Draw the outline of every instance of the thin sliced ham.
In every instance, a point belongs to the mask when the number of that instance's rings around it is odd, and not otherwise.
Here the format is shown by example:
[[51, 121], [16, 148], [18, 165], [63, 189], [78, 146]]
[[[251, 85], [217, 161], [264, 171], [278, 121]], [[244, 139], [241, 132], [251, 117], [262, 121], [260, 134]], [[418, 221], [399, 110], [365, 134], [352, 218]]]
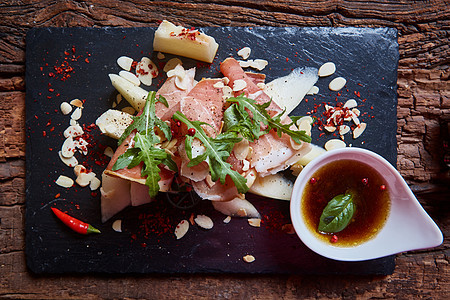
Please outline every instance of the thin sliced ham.
[[182, 99], [180, 103], [180, 110], [186, 117], [192, 121], [201, 121], [211, 125], [212, 126], [202, 125], [202, 126], [207, 134], [211, 137], [215, 137], [220, 132], [223, 115], [223, 89], [215, 87], [213, 86], [221, 81], [221, 79], [202, 79], [190, 92], [187, 96]]
[[194, 75], [195, 77], [195, 67], [185, 71], [181, 65], [177, 65], [175, 69], [179, 68], [183, 69], [179, 72], [184, 72], [184, 81], [187, 82], [186, 89], [181, 89], [177, 86], [176, 81], [176, 76], [169, 77], [157, 92], [156, 96], [162, 95], [167, 101], [170, 107], [167, 107], [160, 102], [156, 103], [155, 108], [157, 117], [164, 121], [171, 119], [173, 114], [180, 109], [180, 101], [189, 94], [192, 89], [194, 88], [195, 84]]

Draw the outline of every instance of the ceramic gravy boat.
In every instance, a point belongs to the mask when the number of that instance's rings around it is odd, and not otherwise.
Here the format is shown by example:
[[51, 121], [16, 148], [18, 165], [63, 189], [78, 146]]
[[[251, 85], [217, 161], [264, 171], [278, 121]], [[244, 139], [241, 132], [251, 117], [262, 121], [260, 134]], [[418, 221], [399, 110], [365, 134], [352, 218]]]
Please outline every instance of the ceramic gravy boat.
[[[312, 250], [321, 255], [335, 260], [348, 261], [360, 261], [378, 258], [406, 251], [435, 247], [443, 243], [443, 236], [439, 228], [422, 207], [400, 174], [389, 162], [379, 155], [371, 151], [359, 148], [345, 148], [330, 151], [316, 158], [303, 169], [296, 180], [293, 190], [290, 206], [291, 219], [296, 232], [304, 244]], [[350, 247], [335, 246], [319, 239], [306, 225], [301, 210], [302, 195], [306, 184], [315, 172], [320, 168], [330, 162], [342, 159], [356, 160], [368, 164], [378, 171], [385, 180], [390, 196], [391, 204], [389, 214], [386, 222], [377, 235], [373, 238], [356, 246]]]

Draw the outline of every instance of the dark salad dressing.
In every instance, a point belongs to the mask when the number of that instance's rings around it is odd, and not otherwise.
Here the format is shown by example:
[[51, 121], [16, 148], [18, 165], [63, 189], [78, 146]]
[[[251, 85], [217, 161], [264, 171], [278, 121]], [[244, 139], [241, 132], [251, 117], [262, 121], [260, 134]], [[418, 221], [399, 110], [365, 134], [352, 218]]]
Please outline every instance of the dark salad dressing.
[[[347, 247], [356, 246], [369, 240], [376, 236], [386, 222], [390, 209], [390, 200], [387, 185], [383, 178], [375, 169], [368, 165], [358, 161], [346, 159], [332, 162], [322, 167], [315, 172], [305, 187], [302, 197], [301, 212], [306, 222], [307, 227], [321, 239], [337, 246]], [[330, 200], [336, 196], [348, 192], [350, 189], [353, 193], [354, 209], [353, 217], [347, 227], [340, 232], [332, 233], [324, 233], [318, 231], [319, 220], [324, 209]]]

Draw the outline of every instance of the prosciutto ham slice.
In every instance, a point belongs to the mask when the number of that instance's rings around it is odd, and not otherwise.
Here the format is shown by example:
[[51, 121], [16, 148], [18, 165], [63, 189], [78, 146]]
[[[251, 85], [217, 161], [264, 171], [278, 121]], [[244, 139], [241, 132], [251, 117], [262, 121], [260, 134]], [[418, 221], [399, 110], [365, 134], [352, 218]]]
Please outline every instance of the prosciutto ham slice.
[[[259, 176], [265, 176], [276, 173], [287, 168], [296, 161], [291, 161], [304, 153], [309, 151], [310, 147], [310, 143], [303, 143], [297, 146], [288, 135], [282, 134], [281, 139], [275, 132], [271, 132], [263, 136], [254, 142], [250, 143], [250, 147], [253, 149], [253, 153], [249, 159], [251, 168], [255, 169]], [[221, 63], [220, 67], [223, 75], [230, 79], [229, 86], [232, 87], [235, 81], [240, 79], [245, 81], [248, 85], [241, 91], [237, 91], [236, 96], [243, 92], [246, 96], [255, 100], [259, 105], [270, 101], [270, 97], [262, 91], [251, 77], [244, 71], [236, 60], [232, 58], [227, 58]], [[281, 113], [282, 109], [272, 101], [267, 110], [273, 115]], [[287, 117], [282, 123], [287, 123], [291, 121]]]

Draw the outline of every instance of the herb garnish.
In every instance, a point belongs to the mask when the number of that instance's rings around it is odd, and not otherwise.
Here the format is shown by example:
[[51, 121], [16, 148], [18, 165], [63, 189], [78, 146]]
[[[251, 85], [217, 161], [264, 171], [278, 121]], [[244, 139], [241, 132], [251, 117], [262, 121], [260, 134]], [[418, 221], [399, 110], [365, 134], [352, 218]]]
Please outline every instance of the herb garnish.
[[338, 195], [333, 198], [327, 205], [324, 209], [320, 218], [318, 229], [321, 232], [330, 233], [334, 233], [339, 232], [346, 228], [350, 222], [354, 214], [355, 208], [353, 201], [353, 195], [351, 192], [347, 192], [344, 194]]
[[[196, 132], [192, 135], [186, 135], [185, 144], [186, 153], [190, 161], [187, 166], [190, 167], [197, 165], [203, 161], [207, 161], [209, 165], [212, 181], [220, 180], [220, 182], [224, 185], [227, 174], [232, 179], [239, 193], [246, 193], [249, 189], [246, 183], [246, 179], [236, 171], [232, 169], [230, 164], [226, 161], [230, 154], [235, 144], [242, 140], [236, 132], [225, 132], [218, 135], [214, 138], [207, 136], [201, 125], [210, 125], [204, 122], [189, 120], [184, 114], [178, 111], [173, 116], [174, 119], [182, 122], [187, 125], [188, 129], [194, 128]], [[195, 137], [202, 143], [205, 148], [205, 152], [195, 157], [192, 156], [192, 142]]]
[[[240, 133], [246, 138], [251, 141], [257, 139], [262, 135], [267, 133], [271, 130], [274, 129], [279, 137], [281, 137], [283, 133], [288, 134], [296, 143], [301, 144], [302, 141], [310, 143], [312, 139], [304, 130], [298, 130], [298, 131], [290, 129], [294, 122], [287, 124], [282, 124], [281, 119], [282, 113], [279, 114], [273, 117], [270, 116], [266, 109], [270, 105], [271, 101], [261, 104], [256, 103], [256, 101], [248, 98], [241, 94], [240, 96], [228, 98], [227, 102], [235, 103], [226, 110], [224, 117], [224, 129], [227, 131], [231, 131]], [[263, 131], [261, 128], [261, 124], [265, 125]]]
[[159, 101], [168, 106], [167, 101], [161, 96], [157, 100], [154, 92], [149, 92], [143, 111], [141, 115], [133, 118], [133, 122], [124, 132], [119, 141], [119, 144], [136, 129], [137, 132], [134, 138], [135, 143], [133, 148], [129, 148], [122, 156], [121, 154], [111, 170], [115, 171], [127, 167], [130, 169], [138, 165], [142, 162], [143, 166], [141, 170], [141, 177], [147, 176], [145, 184], [149, 187], [149, 194], [152, 198], [159, 192], [160, 170], [159, 165], [163, 164], [169, 167], [169, 169], [175, 172], [177, 171], [177, 166], [168, 153], [163, 149], [154, 146], [160, 142], [160, 138], [155, 134], [155, 127], [158, 127], [164, 134], [167, 139], [171, 140], [171, 134], [170, 127], [156, 116], [155, 109], [156, 102]]

